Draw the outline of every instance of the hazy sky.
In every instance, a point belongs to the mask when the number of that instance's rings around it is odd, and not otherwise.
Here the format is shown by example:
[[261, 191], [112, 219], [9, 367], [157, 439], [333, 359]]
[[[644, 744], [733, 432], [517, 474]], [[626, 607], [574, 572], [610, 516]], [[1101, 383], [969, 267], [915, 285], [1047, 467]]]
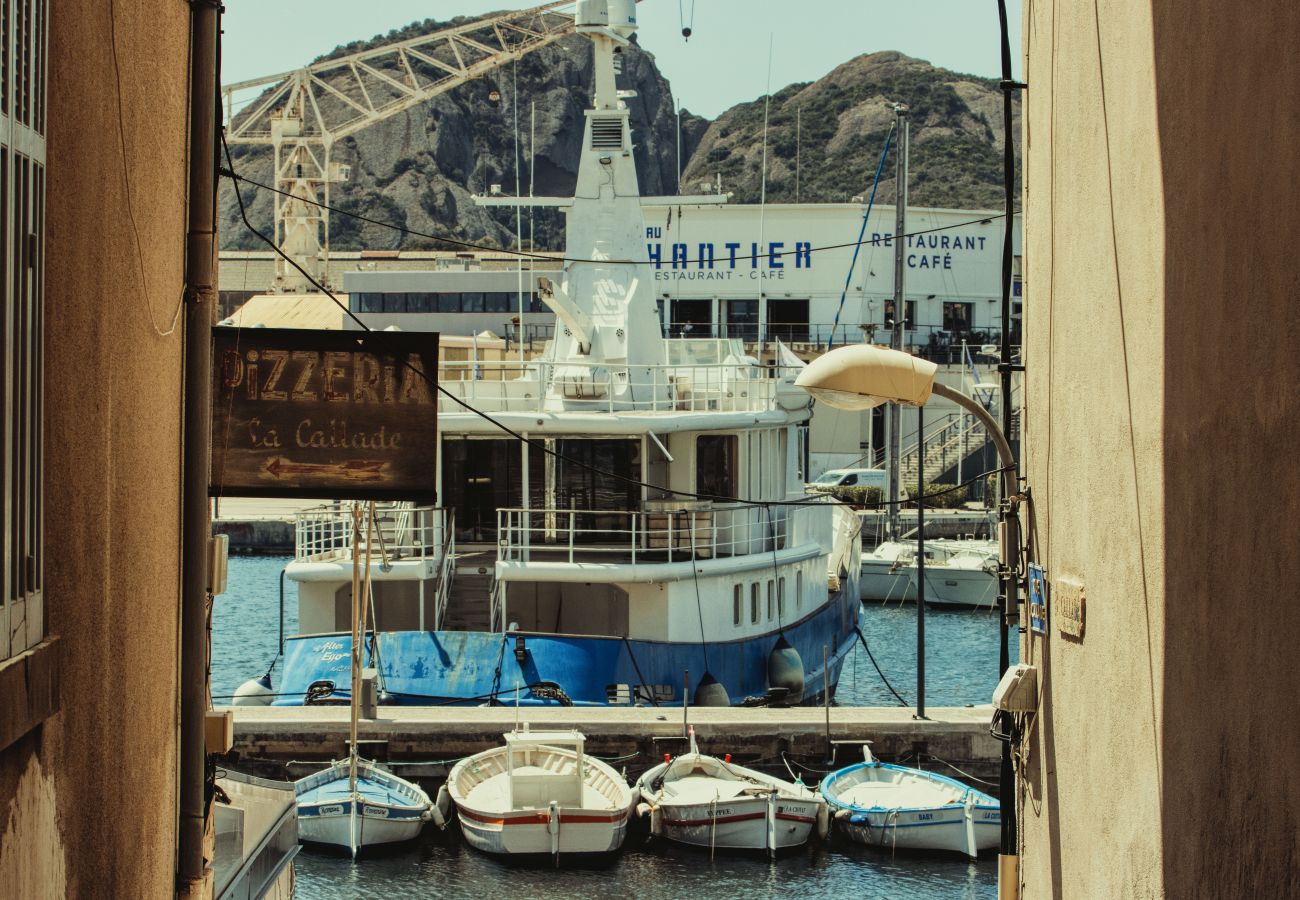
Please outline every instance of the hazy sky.
[[[683, 41], [678, 0], [643, 0], [638, 10], [641, 46], [654, 54], [680, 105], [697, 114], [713, 117], [738, 102], [755, 99], [767, 92], [770, 43], [772, 91], [798, 81], [813, 81], [858, 54], [894, 49], [952, 70], [991, 77], [1000, 75], [996, 0], [926, 0], [922, 3], [893, 0], [680, 0], [681, 11], [689, 19], [694, 5], [693, 36]], [[233, 0], [225, 1], [222, 83], [245, 80], [298, 67], [341, 44], [371, 37], [424, 18], [446, 20], [458, 15], [479, 15], [513, 6], [509, 0]], [[1015, 68], [1019, 75], [1019, 41], [1022, 0], [1007, 0]], [[519, 0], [516, 9], [536, 4], [536, 0]]]

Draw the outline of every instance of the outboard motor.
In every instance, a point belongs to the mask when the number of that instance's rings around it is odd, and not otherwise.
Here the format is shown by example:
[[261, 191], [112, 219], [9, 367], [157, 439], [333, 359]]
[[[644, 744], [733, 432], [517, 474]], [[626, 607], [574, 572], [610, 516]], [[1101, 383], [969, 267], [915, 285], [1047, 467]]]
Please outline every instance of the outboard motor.
[[792, 705], [798, 705], [802, 700], [805, 683], [805, 674], [801, 658], [797, 650], [781, 635], [768, 657], [767, 667], [768, 683], [771, 687], [784, 687], [787, 691], [785, 702]]

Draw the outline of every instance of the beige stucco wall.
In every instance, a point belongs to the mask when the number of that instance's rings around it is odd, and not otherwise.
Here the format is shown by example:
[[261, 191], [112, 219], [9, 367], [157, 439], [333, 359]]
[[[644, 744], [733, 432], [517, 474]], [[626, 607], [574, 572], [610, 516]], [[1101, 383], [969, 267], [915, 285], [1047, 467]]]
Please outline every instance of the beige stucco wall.
[[1295, 604], [1300, 562], [1292, 551], [1300, 495], [1291, 458], [1299, 431], [1295, 253], [1287, 245], [1300, 230], [1295, 147], [1300, 136], [1299, 20], [1292, 5], [1278, 0], [1244, 10], [1203, 1], [1058, 3], [1026, 5], [1026, 289], [1035, 298], [1027, 313], [1026, 470], [1036, 503], [1034, 548], [1053, 581], [1075, 577], [1087, 587], [1086, 636], [1079, 642], [1058, 634], [1025, 642], [1023, 654], [1047, 675], [1021, 789], [1025, 897], [1282, 896], [1300, 894], [1299, 792], [1294, 771], [1300, 748], [1293, 659], [1300, 632]]
[[165, 336], [182, 291], [189, 7], [183, 3], [116, 0], [116, 35], [130, 200], [138, 236], [131, 223], [119, 136], [118, 96], [110, 40], [108, 2], [52, 2], [50, 19], [46, 293], [45, 565], [48, 631], [61, 635], [61, 711], [32, 735], [0, 753], [0, 896], [165, 897], [173, 892], [176, 803], [181, 329]]

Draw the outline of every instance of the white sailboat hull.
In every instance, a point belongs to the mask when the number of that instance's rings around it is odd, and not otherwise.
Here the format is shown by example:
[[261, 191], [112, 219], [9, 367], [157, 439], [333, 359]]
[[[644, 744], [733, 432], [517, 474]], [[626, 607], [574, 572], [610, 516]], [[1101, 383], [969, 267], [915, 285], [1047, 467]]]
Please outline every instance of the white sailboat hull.
[[300, 840], [336, 847], [351, 852], [362, 847], [408, 841], [418, 836], [424, 824], [423, 818], [390, 818], [391, 810], [373, 806], [363, 800], [324, 805], [309, 814], [306, 808], [299, 808], [298, 832]]
[[612, 852], [620, 848], [624, 842], [629, 813], [627, 809], [614, 813], [597, 813], [579, 808], [557, 809], [554, 826], [548, 810], [528, 811], [496, 814], [475, 810], [462, 803], [457, 807], [462, 831], [467, 842], [476, 849], [487, 853], [517, 855], [552, 854], [552, 828], [558, 829], [557, 854], [596, 854]]
[[817, 818], [819, 802], [785, 799], [777, 802], [769, 822], [769, 805], [765, 797], [700, 804], [660, 804], [659, 811], [663, 835], [674, 841], [704, 848], [743, 850], [783, 849], [800, 846], [807, 842]]
[[[853, 824], [845, 820], [841, 821], [842, 829], [851, 840], [869, 846], [891, 849], [950, 851], [956, 853], [968, 853], [968, 843], [966, 813], [965, 809], [946, 809], [931, 811], [912, 810], [895, 812], [884, 810], [859, 814], [864, 821], [860, 824]], [[998, 847], [1000, 839], [1000, 820], [995, 813], [975, 811], [975, 817], [986, 817], [984, 821], [977, 819], [972, 825], [975, 846], [979, 851]]]
[[950, 566], [935, 566], [926, 570], [926, 586], [925, 597], [927, 604], [939, 606], [990, 607], [995, 603], [998, 595], [998, 585], [996, 577], [982, 569], [955, 568]]
[[860, 600], [905, 602], [914, 602], [916, 598], [915, 583], [909, 575], [907, 567], [893, 560], [879, 559], [863, 556], [859, 584]]

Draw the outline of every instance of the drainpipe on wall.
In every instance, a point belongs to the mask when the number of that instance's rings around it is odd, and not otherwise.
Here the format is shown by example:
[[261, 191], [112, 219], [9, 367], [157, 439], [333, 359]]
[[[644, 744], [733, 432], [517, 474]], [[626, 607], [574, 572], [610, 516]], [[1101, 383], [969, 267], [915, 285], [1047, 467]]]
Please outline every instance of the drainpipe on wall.
[[190, 0], [191, 17], [188, 209], [185, 284], [185, 340], [183, 438], [182, 569], [180, 660], [179, 810], [176, 885], [178, 897], [211, 896], [204, 846], [209, 800], [206, 795], [205, 717], [209, 702], [206, 680], [207, 645], [206, 608], [209, 597], [208, 546], [211, 538], [208, 491], [211, 411], [211, 327], [215, 306], [215, 230], [217, 111], [217, 51], [220, 3], [216, 0]]

